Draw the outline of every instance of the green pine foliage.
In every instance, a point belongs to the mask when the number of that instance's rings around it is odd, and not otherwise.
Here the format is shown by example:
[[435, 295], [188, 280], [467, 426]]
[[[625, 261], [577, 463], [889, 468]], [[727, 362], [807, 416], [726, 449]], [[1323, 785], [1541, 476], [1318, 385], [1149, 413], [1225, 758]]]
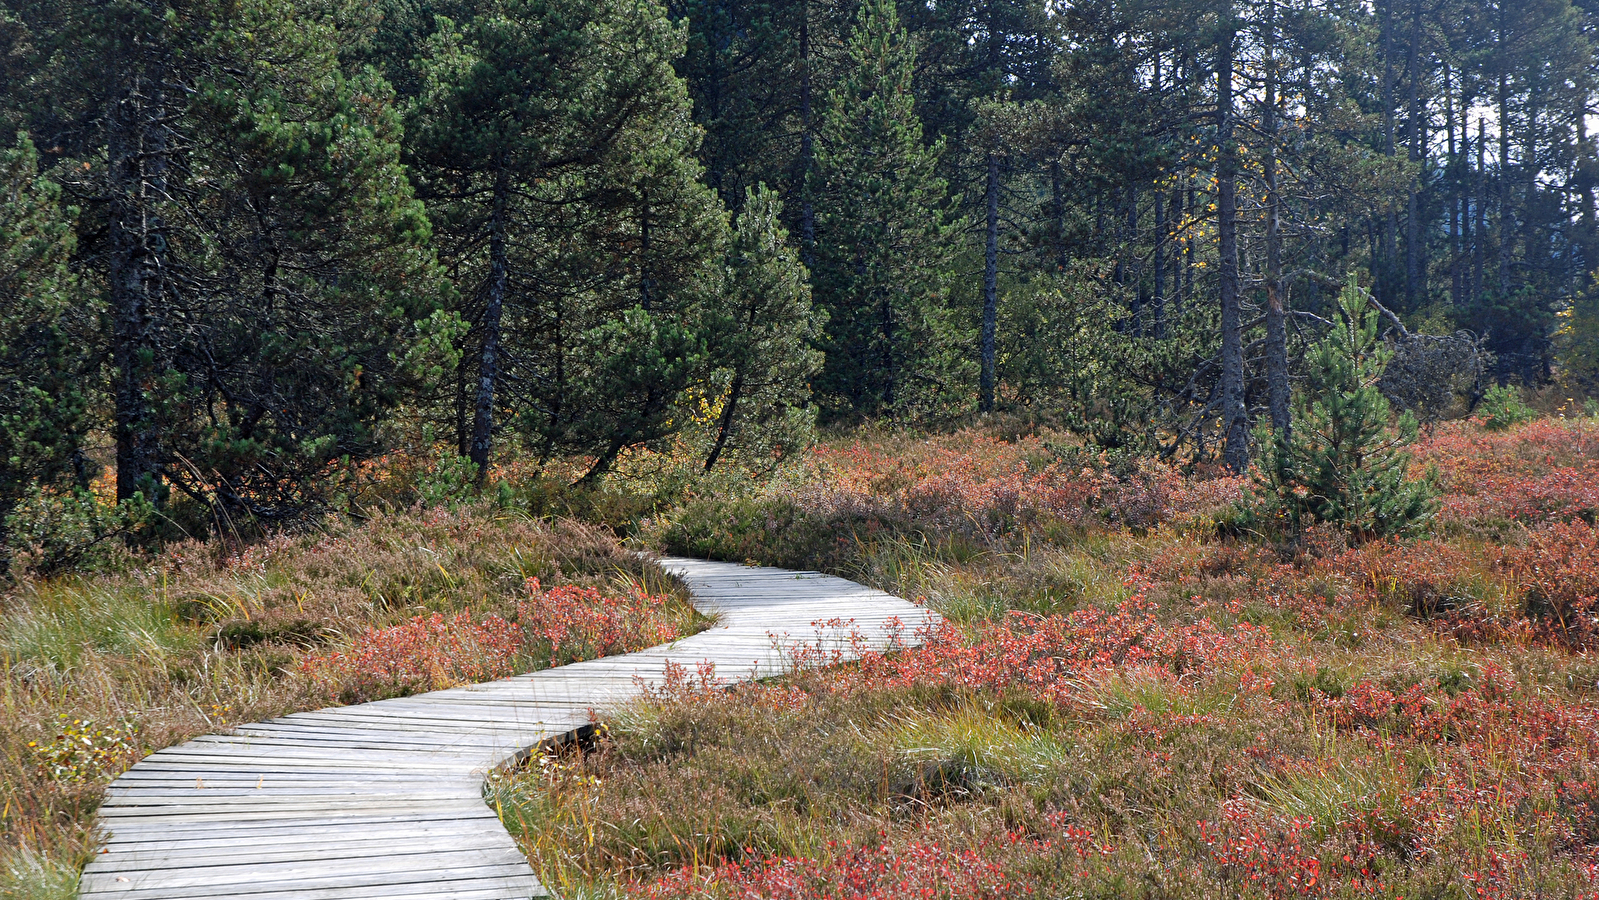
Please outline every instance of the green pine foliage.
[[1359, 541], [1405, 532], [1429, 520], [1436, 510], [1437, 488], [1430, 477], [1410, 477], [1410, 455], [1404, 447], [1416, 438], [1418, 425], [1408, 412], [1394, 419], [1389, 403], [1376, 386], [1393, 351], [1378, 338], [1378, 314], [1352, 276], [1339, 297], [1339, 319], [1325, 337], [1311, 348], [1305, 361], [1305, 377], [1295, 401], [1294, 427], [1289, 434], [1262, 435], [1265, 450], [1257, 476], [1266, 515], [1284, 519], [1294, 528], [1323, 523], [1341, 527]]
[[[103, 308], [68, 267], [77, 242], [73, 226], [79, 210], [62, 205], [59, 185], [38, 174], [38, 153], [27, 135], [18, 135], [14, 147], [0, 151], [0, 523], [5, 520], [24, 497], [41, 489], [83, 484], [89, 475], [83, 447], [94, 424], [93, 407], [102, 399], [95, 376], [98, 365], [95, 352]], [[1, 539], [8, 529], [0, 524]]]
[[1503, 431], [1534, 418], [1537, 413], [1522, 400], [1520, 390], [1510, 384], [1501, 384], [1490, 387], [1484, 392], [1478, 412], [1483, 421], [1484, 426], [1490, 430]]
[[792, 451], [807, 445], [813, 436], [815, 409], [810, 400], [810, 380], [821, 368], [822, 354], [814, 348], [826, 316], [813, 308], [806, 272], [779, 221], [782, 206], [776, 193], [764, 185], [748, 190], [735, 225], [728, 256], [728, 276], [723, 297], [714, 392], [719, 399], [711, 446], [704, 465], [709, 471], [724, 454], [735, 454], [745, 466], [766, 469]]
[[917, 54], [891, 0], [868, 0], [861, 6], [845, 51], [845, 72], [828, 96], [818, 131], [814, 192], [817, 196], [814, 296], [830, 316], [825, 341], [827, 361], [817, 386], [831, 415], [906, 418], [937, 414], [953, 402], [970, 376], [969, 334], [949, 308], [950, 261], [955, 255], [959, 224], [946, 210], [949, 188], [936, 171], [944, 142], [925, 143], [912, 87]]
[[313, 6], [256, 3], [222, 7], [191, 54], [208, 62], [193, 78], [193, 98], [184, 113], [191, 145], [183, 161], [188, 177], [172, 219], [185, 285], [158, 314], [172, 339], [165, 350], [167, 390], [151, 400], [166, 422], [164, 477], [189, 493], [265, 519], [294, 514], [326, 497], [338, 461], [372, 456], [382, 448], [380, 429], [390, 412], [420, 392], [428, 370], [440, 361], [416, 358], [415, 349], [435, 346], [429, 337], [449, 324], [435, 316], [448, 291], [430, 249], [431, 227], [400, 166], [400, 123], [388, 85], [371, 75], [344, 75], [332, 26]]
[[[579, 453], [595, 458], [589, 477], [601, 475], [625, 448], [661, 441], [682, 426], [684, 393], [709, 372], [710, 302], [720, 289], [720, 266], [728, 229], [724, 211], [704, 183], [694, 154], [701, 135], [692, 122], [685, 86], [671, 67], [682, 38], [658, 6], [626, 0], [486, 0], [465, 6], [460, 22], [439, 17], [415, 64], [422, 90], [411, 104], [411, 154], [422, 195], [429, 200], [441, 252], [462, 298], [461, 314], [473, 326], [464, 343], [457, 406], [462, 448], [512, 427], [542, 454]], [[470, 431], [480, 397], [495, 420]]]

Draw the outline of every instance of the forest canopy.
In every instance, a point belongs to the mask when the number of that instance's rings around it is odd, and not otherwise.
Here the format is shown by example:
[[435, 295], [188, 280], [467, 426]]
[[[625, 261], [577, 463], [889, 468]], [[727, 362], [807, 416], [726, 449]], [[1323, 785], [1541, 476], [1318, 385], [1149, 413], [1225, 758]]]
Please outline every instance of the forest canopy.
[[[1066, 426], [1091, 445], [1245, 469], [1271, 439], [1288, 435], [1316, 349], [1339, 323], [1349, 278], [1382, 322], [1387, 401], [1421, 421], [1469, 411], [1491, 382], [1590, 388], [1599, 377], [1599, 168], [1593, 132], [1597, 6], [1584, 0], [1204, 0], [668, 0], [0, 0], [0, 520], [51, 509], [103, 538], [140, 510], [188, 502], [217, 521], [283, 521], [334, 505], [361, 465], [410, 440], [448, 448], [464, 481], [481, 483], [497, 461], [579, 460], [577, 480], [595, 482], [637, 448], [692, 447], [700, 466], [766, 467], [807, 443], [814, 427], [871, 422], [932, 429], [990, 414]], [[83, 498], [111, 470], [119, 513], [92, 512]]]

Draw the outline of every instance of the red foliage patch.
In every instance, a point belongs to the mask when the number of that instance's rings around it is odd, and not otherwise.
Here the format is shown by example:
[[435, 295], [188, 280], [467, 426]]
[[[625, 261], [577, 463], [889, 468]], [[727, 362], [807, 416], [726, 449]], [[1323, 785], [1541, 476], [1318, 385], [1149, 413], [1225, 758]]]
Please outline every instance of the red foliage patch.
[[907, 897], [929, 900], [957, 900], [1016, 897], [1033, 893], [1031, 887], [1012, 878], [1002, 866], [979, 851], [947, 849], [929, 844], [912, 843], [902, 847], [864, 847], [830, 844], [826, 860], [786, 857], [727, 863], [697, 872], [684, 868], [635, 889], [636, 895], [658, 900], [678, 900], [682, 898], [724, 897], [730, 900], [887, 900]]
[[1593, 518], [1599, 511], [1599, 429], [1589, 423], [1539, 419], [1502, 432], [1485, 431], [1467, 422], [1441, 426], [1414, 449], [1419, 463], [1436, 467], [1446, 492], [1439, 520], [1460, 523], [1506, 520], [1533, 523], [1571, 517]]
[[681, 633], [675, 617], [668, 611], [669, 596], [647, 594], [636, 586], [618, 596], [608, 596], [595, 589], [566, 585], [544, 590], [536, 577], [526, 581], [527, 598], [518, 602], [515, 623], [491, 615], [477, 622], [465, 611], [448, 618], [438, 613], [417, 617], [396, 626], [369, 629], [356, 637], [348, 649], [306, 657], [300, 664], [301, 670], [326, 687], [352, 700], [439, 689], [453, 685], [504, 678], [524, 670], [641, 649], [678, 638]]
[[511, 675], [525, 642], [519, 629], [495, 615], [476, 623], [466, 611], [448, 618], [439, 613], [416, 617], [397, 626], [368, 630], [355, 638], [349, 649], [304, 658], [300, 668], [325, 685], [362, 697], [438, 689], [459, 683], [497, 679]]

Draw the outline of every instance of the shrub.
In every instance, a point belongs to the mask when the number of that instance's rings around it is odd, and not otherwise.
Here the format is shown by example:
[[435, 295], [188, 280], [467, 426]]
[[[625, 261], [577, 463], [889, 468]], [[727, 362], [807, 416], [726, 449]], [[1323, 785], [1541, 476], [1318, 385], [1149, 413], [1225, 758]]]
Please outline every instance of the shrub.
[[1496, 431], [1506, 430], [1534, 418], [1536, 413], [1524, 402], [1518, 389], [1508, 384], [1492, 386], [1484, 393], [1480, 407], [1480, 412], [1484, 427]]
[[1296, 530], [1315, 523], [1337, 524], [1359, 541], [1407, 531], [1434, 515], [1436, 488], [1431, 478], [1413, 480], [1409, 475], [1410, 455], [1404, 448], [1416, 438], [1418, 424], [1408, 412], [1391, 424], [1390, 405], [1376, 386], [1393, 351], [1379, 341], [1377, 311], [1369, 307], [1364, 292], [1351, 280], [1339, 298], [1342, 318], [1308, 354], [1306, 382], [1296, 402], [1294, 429], [1268, 438], [1258, 483], [1266, 492], [1262, 512], [1285, 519]]
[[610, 596], [596, 589], [565, 585], [544, 590], [536, 577], [525, 582], [526, 599], [518, 603], [514, 623], [493, 614], [478, 621], [466, 610], [449, 617], [439, 613], [417, 616], [395, 626], [367, 629], [346, 648], [303, 658], [299, 667], [323, 687], [349, 703], [507, 677], [521, 671], [641, 649], [675, 639], [688, 630], [679, 605], [668, 595], [649, 595], [638, 587]]
[[1525, 614], [1543, 635], [1573, 647], [1590, 649], [1599, 646], [1599, 529], [1584, 522], [1556, 523], [1534, 534], [1525, 546], [1507, 548], [1499, 564], [1519, 595]]
[[141, 495], [114, 505], [104, 503], [89, 491], [59, 491], [36, 486], [17, 506], [0, 529], [9, 545], [0, 549], [0, 555], [11, 555], [13, 567], [21, 573], [51, 575], [76, 567], [93, 568], [115, 558], [122, 550], [123, 539], [142, 533], [155, 517], [155, 509]]
[[681, 868], [638, 890], [636, 894], [649, 900], [674, 900], [721, 896], [743, 900], [870, 900], [892, 897], [913, 897], [928, 900], [996, 900], [1032, 892], [1032, 888], [1007, 873], [1004, 866], [973, 850], [954, 850], [916, 842], [904, 847], [830, 845], [826, 860], [785, 857], [726, 863], [704, 872]]

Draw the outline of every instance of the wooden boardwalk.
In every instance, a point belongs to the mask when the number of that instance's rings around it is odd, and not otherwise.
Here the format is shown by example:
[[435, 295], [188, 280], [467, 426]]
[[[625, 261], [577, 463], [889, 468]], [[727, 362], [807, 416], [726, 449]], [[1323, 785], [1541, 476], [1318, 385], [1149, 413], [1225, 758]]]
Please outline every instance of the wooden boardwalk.
[[524, 857], [481, 796], [486, 773], [540, 743], [590, 724], [596, 712], [639, 695], [643, 685], [661, 684], [669, 661], [693, 669], [702, 662], [714, 663], [719, 681], [761, 678], [786, 671], [797, 645], [819, 646], [848, 660], [858, 647], [881, 648], [893, 640], [914, 641], [918, 629], [937, 622], [936, 614], [891, 595], [817, 573], [668, 558], [662, 564], [686, 582], [700, 610], [718, 618], [710, 629], [667, 645], [492, 682], [396, 699], [285, 716], [153, 753], [111, 784], [99, 814], [105, 847], [83, 873], [80, 897], [138, 900], [233, 897], [243, 900], [319, 900], [345, 898], [496, 900], [545, 895]]

